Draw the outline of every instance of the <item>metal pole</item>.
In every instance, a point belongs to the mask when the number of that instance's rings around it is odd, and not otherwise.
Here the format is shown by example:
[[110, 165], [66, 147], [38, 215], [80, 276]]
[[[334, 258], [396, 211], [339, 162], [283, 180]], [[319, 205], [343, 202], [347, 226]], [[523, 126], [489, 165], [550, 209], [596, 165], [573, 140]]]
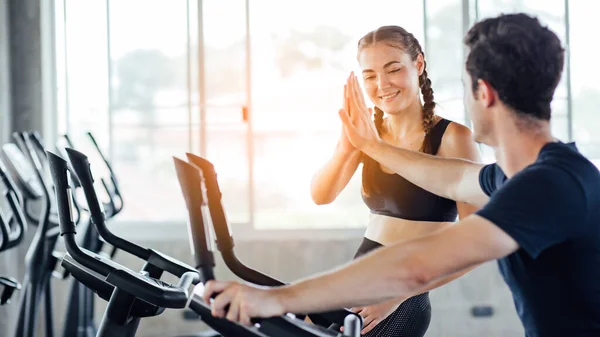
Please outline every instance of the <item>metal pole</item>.
[[192, 114], [191, 89], [192, 91], [191, 84], [191, 47], [190, 24], [190, 11], [189, 0], [187, 0], [186, 3], [186, 53], [187, 69], [186, 73], [187, 93], [188, 124], [188, 151], [193, 152], [192, 145], [193, 147], [192, 140], [193, 135], [192, 130]]
[[423, 19], [424, 39], [423, 43], [424, 45], [423, 50], [426, 56], [427, 55], [428, 55], [429, 46], [428, 29], [428, 25], [427, 4], [427, 0], [423, 0]]
[[206, 98], [204, 87], [205, 89], [205, 64], [204, 45], [203, 22], [203, 0], [198, 0], [198, 39], [197, 37], [198, 45], [198, 96], [200, 119], [200, 156], [206, 156], [207, 148], [206, 144], [207, 140], [206, 133]]
[[[462, 0], [462, 36], [466, 35], [466, 34], [469, 29], [470, 25], [470, 11], [469, 0]], [[464, 108], [464, 117], [465, 125], [470, 125], [470, 120], [469, 115]], [[466, 46], [463, 46], [463, 60], [467, 61], [466, 60], [467, 55], [468, 51]], [[478, 0], [474, 0], [476, 4]], [[464, 68], [464, 63], [463, 66]]]
[[251, 227], [254, 228], [254, 215], [255, 211], [254, 188], [254, 151], [253, 138], [254, 138], [252, 125], [253, 117], [252, 101], [251, 82], [251, 45], [250, 22], [249, 0], [245, 0], [246, 31], [246, 107], [248, 112], [247, 119], [247, 143], [248, 163], [249, 167], [248, 176], [249, 180], [248, 184], [249, 194], [248, 192], [249, 202], [249, 222]]
[[66, 131], [67, 135], [70, 135], [70, 123], [71, 125], [70, 116], [70, 108], [69, 85], [69, 73], [68, 69], [69, 69], [68, 57], [67, 18], [67, 0], [65, 0], [63, 4], [63, 15], [64, 23], [63, 27], [64, 49], [64, 60], [65, 64], [64, 68], [65, 84], [65, 105], [66, 127]]
[[110, 162], [113, 163], [114, 161], [114, 142], [113, 119], [113, 108], [112, 104], [113, 100], [112, 83], [112, 68], [111, 45], [111, 40], [110, 17], [110, 0], [106, 0], [106, 12], [107, 46], [107, 62], [108, 70], [107, 68], [108, 78], [108, 105], [107, 103], [108, 111], [108, 133], [109, 137], [108, 142], [109, 142], [108, 149], [108, 157]]

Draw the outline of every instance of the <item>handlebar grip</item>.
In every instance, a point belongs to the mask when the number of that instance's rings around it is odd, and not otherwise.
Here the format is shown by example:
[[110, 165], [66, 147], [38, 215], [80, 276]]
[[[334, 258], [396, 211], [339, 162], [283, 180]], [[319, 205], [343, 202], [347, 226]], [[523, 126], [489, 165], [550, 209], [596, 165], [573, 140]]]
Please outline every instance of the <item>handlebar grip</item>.
[[15, 278], [0, 277], [0, 284], [5, 287], [5, 288], [1, 295], [0, 296], [0, 305], [3, 305], [9, 303], [14, 291], [16, 290], [20, 290], [21, 289], [21, 285], [20, 285]]
[[66, 148], [65, 151], [66, 151], [72, 166], [79, 180], [84, 191], [85, 197], [87, 201], [91, 216], [93, 221], [98, 224], [104, 221], [104, 212], [103, 212], [93, 186], [94, 182], [93, 176], [88, 158], [87, 156], [82, 153], [71, 148]]
[[215, 264], [210, 242], [211, 241], [210, 232], [207, 226], [205, 211], [206, 205], [206, 192], [202, 180], [202, 171], [195, 166], [180, 159], [174, 157], [174, 162], [180, 187], [185, 200], [188, 213], [188, 228], [193, 256], [194, 256], [196, 269], [200, 272], [202, 281], [205, 282], [210, 279], [214, 278], [213, 271]]
[[[167, 272], [177, 277], [181, 277], [185, 274], [189, 272], [197, 274], [199, 273], [192, 267], [172, 257], [155, 250], [151, 249], [147, 249], [149, 255], [147, 259], [147, 263], [159, 269], [159, 270]], [[198, 280], [196, 283], [200, 281]]]
[[199, 156], [189, 153], [185, 153], [189, 162], [196, 166], [201, 170], [206, 188], [207, 201], [210, 213], [213, 223], [213, 228], [215, 232], [217, 245], [218, 249], [222, 252], [232, 250], [235, 246], [230, 227], [224, 211], [222, 203], [222, 194], [218, 183], [217, 176], [214, 166], [211, 162]]
[[[189, 291], [179, 286], [171, 284], [123, 269], [119, 269], [112, 272], [107, 276], [106, 281], [117, 288], [151, 304], [166, 308], [184, 308], [187, 303], [189, 295]], [[185, 274], [184, 280], [179, 282], [185, 283], [193, 281], [193, 277], [188, 274]]]
[[181, 276], [179, 281], [177, 285], [178, 286], [184, 289], [190, 288], [189, 287], [193, 284], [198, 283], [199, 279], [199, 277], [197, 272], [186, 272]]
[[105, 210], [108, 206], [109, 210], [107, 214], [109, 218], [113, 216], [115, 214], [116, 208], [113, 198], [112, 194], [105, 179], [101, 177], [101, 182], [106, 193], [109, 197], [109, 201], [106, 205], [105, 203]]
[[344, 329], [343, 336], [346, 337], [360, 336], [360, 332], [362, 327], [362, 319], [358, 316], [352, 315], [348, 315], [344, 320]]
[[[50, 169], [53, 182], [55, 186], [55, 192], [57, 200], [60, 231], [61, 236], [70, 233], [75, 234], [76, 232], [75, 224], [71, 216], [72, 204], [72, 198], [69, 194], [70, 190], [68, 183], [68, 173], [67, 162], [59, 156], [49, 151], [47, 151], [48, 162]], [[67, 207], [61, 206], [59, 205], [66, 205]]]

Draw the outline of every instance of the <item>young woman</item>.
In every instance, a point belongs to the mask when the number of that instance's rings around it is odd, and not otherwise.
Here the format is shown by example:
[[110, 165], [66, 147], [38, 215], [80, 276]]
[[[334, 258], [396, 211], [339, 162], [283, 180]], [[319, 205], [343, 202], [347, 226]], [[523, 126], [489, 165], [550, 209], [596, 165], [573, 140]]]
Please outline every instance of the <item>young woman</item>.
[[[365, 35], [358, 43], [358, 61], [361, 68], [364, 89], [374, 106], [374, 123], [382, 139], [395, 146], [444, 157], [458, 157], [476, 161], [481, 160], [470, 130], [466, 127], [437, 116], [434, 110], [436, 105], [427, 72], [423, 51], [417, 39], [403, 28], [396, 26], [384, 26]], [[389, 170], [354, 148], [343, 131], [332, 158], [314, 176], [311, 188], [312, 199], [318, 204], [330, 204], [346, 186], [362, 162], [362, 198], [371, 211], [363, 241], [356, 253], [356, 258], [383, 246], [429, 234], [455, 222], [457, 217], [462, 218], [476, 211], [474, 207], [437, 196], [422, 189]], [[424, 336], [431, 320], [431, 308], [428, 292], [368, 307], [352, 308], [364, 318], [363, 336], [410, 337]], [[344, 109], [349, 110], [348, 96], [361, 94], [356, 80], [352, 74], [345, 88], [345, 100]], [[453, 278], [439, 281], [435, 287], [449, 282]]]

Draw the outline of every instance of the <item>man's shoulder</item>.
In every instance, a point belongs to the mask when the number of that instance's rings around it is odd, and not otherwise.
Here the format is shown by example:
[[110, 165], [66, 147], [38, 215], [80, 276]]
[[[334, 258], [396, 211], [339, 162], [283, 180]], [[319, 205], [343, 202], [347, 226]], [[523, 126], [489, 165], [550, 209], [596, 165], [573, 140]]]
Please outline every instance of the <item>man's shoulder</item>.
[[479, 177], [479, 182], [480, 186], [484, 192], [487, 196], [491, 196], [495, 191], [502, 187], [507, 178], [506, 176], [498, 164], [496, 162], [487, 164], [480, 170]]
[[570, 178], [586, 185], [585, 187], [590, 184], [593, 186], [600, 183], [600, 172], [594, 163], [593, 163], [579, 151], [575, 143], [559, 143], [548, 144], [543, 148], [536, 163], [526, 168], [524, 171], [532, 170], [539, 174], [546, 174], [558, 177], [563, 177], [570, 176]]
[[523, 189], [533, 190], [540, 194], [558, 197], [562, 200], [566, 198], [588, 205], [588, 209], [592, 205], [600, 210], [600, 172], [596, 166], [584, 156], [578, 152], [571, 149], [566, 148], [557, 150], [540, 157], [536, 162], [519, 172], [505, 183], [503, 187], [509, 187], [514, 191], [523, 192]]

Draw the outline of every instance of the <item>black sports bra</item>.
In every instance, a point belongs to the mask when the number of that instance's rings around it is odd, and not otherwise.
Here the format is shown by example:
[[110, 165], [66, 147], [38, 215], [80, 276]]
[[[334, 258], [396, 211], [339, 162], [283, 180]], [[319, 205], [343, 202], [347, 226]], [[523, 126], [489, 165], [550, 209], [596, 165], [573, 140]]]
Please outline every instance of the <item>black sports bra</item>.
[[[373, 171], [371, 181], [368, 182], [371, 191], [368, 196], [363, 189], [362, 194], [363, 200], [372, 213], [415, 221], [444, 222], [451, 222], [456, 220], [458, 213], [455, 201], [438, 196], [415, 185], [397, 174], [391, 174], [383, 172], [379, 163], [367, 156], [363, 162], [363, 181], [366, 166]], [[437, 154], [444, 133], [450, 121], [442, 118], [430, 131], [426, 136], [424, 142], [429, 142], [432, 154]]]

